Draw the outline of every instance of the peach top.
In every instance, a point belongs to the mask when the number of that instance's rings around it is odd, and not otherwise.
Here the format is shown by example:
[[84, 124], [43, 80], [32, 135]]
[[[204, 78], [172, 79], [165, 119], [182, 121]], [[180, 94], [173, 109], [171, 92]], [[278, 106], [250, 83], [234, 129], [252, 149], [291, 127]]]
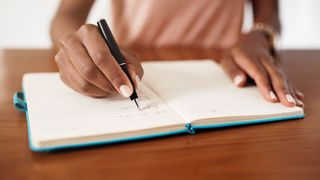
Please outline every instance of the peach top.
[[113, 31], [119, 44], [124, 47], [147, 48], [170, 48], [174, 47], [191, 48], [207, 48], [223, 49], [234, 45], [240, 35], [242, 25], [244, 6], [244, 0], [112, 0]]

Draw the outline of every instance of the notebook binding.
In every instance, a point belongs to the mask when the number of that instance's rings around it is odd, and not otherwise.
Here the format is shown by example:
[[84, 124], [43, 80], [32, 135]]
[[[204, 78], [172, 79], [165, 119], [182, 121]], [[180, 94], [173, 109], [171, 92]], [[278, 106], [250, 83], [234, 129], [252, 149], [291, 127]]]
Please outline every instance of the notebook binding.
[[189, 134], [195, 134], [195, 131], [191, 124], [192, 123], [187, 123], [185, 126]]

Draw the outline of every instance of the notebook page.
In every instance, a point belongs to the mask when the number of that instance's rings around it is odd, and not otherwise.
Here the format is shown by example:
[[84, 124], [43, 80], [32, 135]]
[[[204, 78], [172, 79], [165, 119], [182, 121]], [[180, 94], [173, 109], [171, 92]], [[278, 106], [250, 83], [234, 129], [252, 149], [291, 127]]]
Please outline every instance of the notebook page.
[[138, 110], [134, 103], [127, 98], [123, 98], [119, 96], [108, 99], [106, 98], [100, 98], [100, 99], [88, 97], [75, 92], [62, 83], [57, 73], [35, 73], [31, 74], [26, 74], [23, 78], [23, 86], [28, 106], [28, 112], [31, 134], [31, 138], [35, 140], [51, 140], [75, 137], [90, 136], [140, 130], [180, 124], [185, 124], [180, 117], [154, 93], [145, 85], [141, 84], [141, 91], [138, 92], [141, 103], [142, 111]]
[[214, 62], [209, 60], [196, 60], [198, 61], [162, 62], [156, 62], [144, 63], [143, 65], [145, 73], [144, 82], [151, 88], [173, 108], [177, 112], [183, 117], [190, 122], [195, 120], [222, 117], [245, 116], [261, 116], [271, 114], [297, 112], [302, 113], [302, 109], [297, 107], [291, 108], [286, 107], [278, 103], [270, 103], [264, 100], [256, 87], [236, 88], [222, 70], [221, 67]]

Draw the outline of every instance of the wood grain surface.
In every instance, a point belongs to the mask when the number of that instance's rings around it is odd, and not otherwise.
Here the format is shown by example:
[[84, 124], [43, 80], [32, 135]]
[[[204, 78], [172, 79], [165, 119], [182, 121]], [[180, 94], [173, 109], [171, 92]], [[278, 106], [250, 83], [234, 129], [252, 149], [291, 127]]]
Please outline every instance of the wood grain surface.
[[[17, 111], [13, 108], [12, 96], [15, 91], [21, 90], [21, 82], [23, 73], [30, 72], [44, 72], [57, 70], [49, 50], [26, 50], [10, 49], [12, 50], [0, 50], [0, 179], [260, 179], [290, 179], [320, 179], [320, 51], [312, 50], [281, 51], [281, 56], [290, 79], [301, 91], [305, 93], [306, 115], [305, 119], [273, 123], [202, 131], [194, 135], [183, 135], [136, 142], [95, 147], [49, 153], [35, 153], [30, 151], [28, 145], [28, 139], [25, 114]], [[194, 50], [142, 50], [137, 52], [143, 60], [209, 58], [218, 58], [219, 54], [208, 51]]]

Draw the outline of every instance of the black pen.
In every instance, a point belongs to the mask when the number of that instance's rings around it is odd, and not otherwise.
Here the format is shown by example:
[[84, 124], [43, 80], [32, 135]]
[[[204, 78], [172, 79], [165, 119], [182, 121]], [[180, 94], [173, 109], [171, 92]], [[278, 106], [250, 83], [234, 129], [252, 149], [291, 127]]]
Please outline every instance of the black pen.
[[126, 74], [129, 79], [131, 83], [133, 88], [133, 92], [130, 97], [130, 99], [134, 101], [139, 110], [140, 110], [140, 105], [136, 91], [133, 85], [133, 82], [129, 74], [127, 65], [124, 57], [120, 51], [120, 50], [116, 42], [108, 25], [105, 19], [101, 19], [97, 22], [98, 28], [99, 30], [104, 39], [108, 46], [112, 55], [113, 55], [116, 60], [125, 74]]

